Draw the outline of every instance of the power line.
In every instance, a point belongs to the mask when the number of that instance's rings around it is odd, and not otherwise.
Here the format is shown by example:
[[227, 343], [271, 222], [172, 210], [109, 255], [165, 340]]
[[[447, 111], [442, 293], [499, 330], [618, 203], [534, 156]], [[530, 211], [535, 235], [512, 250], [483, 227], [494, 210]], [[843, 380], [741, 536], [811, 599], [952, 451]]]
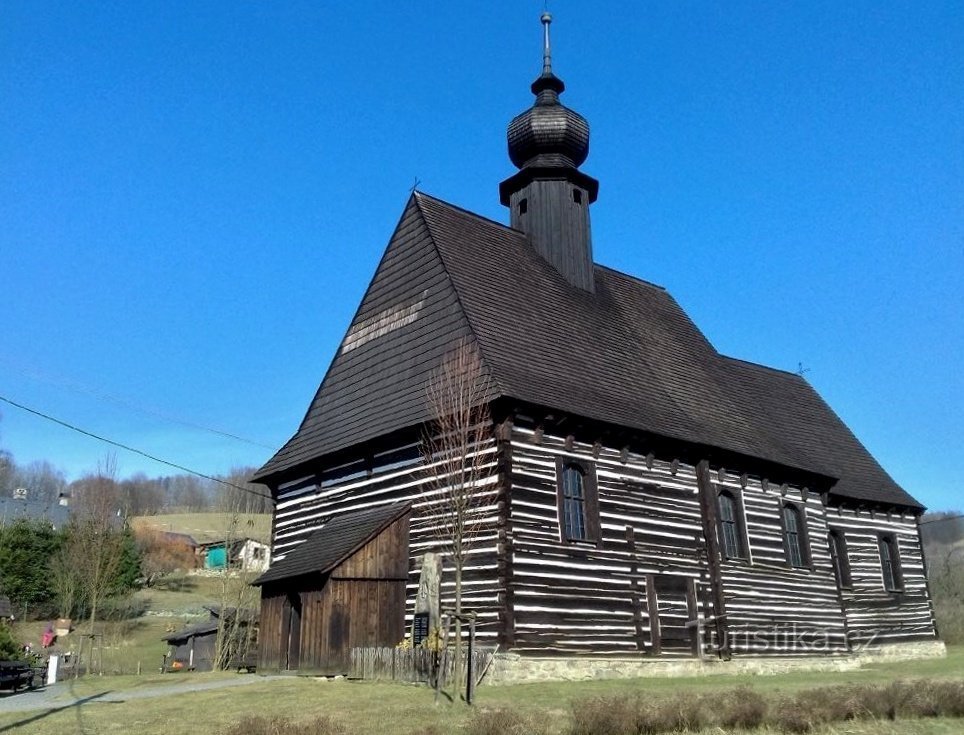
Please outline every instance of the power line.
[[124, 398], [90, 386], [70, 378], [47, 373], [28, 365], [15, 363], [8, 359], [0, 356], [0, 363], [28, 378], [43, 381], [76, 392], [85, 394], [143, 414], [179, 425], [204, 431], [251, 445], [267, 449], [274, 449], [274, 447], [216, 428], [189, 421], [165, 412], [136, 404]]
[[933, 518], [925, 520], [920, 521], [920, 525], [924, 525], [927, 524], [953, 520], [964, 519], [964, 514], [959, 514], [955, 515], [947, 516], [939, 518]]
[[0, 400], [12, 406], [86, 436], [141, 456], [159, 463], [182, 471], [250, 494], [260, 498], [266, 498], [264, 494], [219, 478], [196, 471], [184, 466], [158, 457], [144, 451], [94, 433], [42, 412], [19, 403], [0, 394]]

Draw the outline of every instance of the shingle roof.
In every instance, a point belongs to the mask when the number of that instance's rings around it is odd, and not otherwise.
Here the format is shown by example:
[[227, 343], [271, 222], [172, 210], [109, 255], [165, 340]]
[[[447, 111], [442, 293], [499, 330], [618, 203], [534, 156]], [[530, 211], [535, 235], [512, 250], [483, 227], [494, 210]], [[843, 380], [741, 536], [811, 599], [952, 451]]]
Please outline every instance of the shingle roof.
[[10, 523], [21, 518], [28, 520], [43, 520], [47, 521], [56, 528], [61, 528], [68, 523], [70, 516], [70, 508], [55, 502], [51, 503], [27, 499], [11, 498], [0, 498], [0, 523]]
[[921, 505], [895, 482], [824, 400], [801, 376], [722, 356], [719, 364], [727, 376], [728, 384], [740, 392], [743, 409], [757, 421], [768, 423], [773, 442], [782, 442], [789, 452], [808, 458], [811, 463], [819, 466], [822, 473], [838, 479], [831, 492], [838, 497], [923, 509]]
[[172, 644], [178, 641], [185, 641], [193, 636], [201, 636], [216, 633], [219, 624], [217, 619], [211, 619], [186, 626], [161, 638], [160, 639]]
[[721, 449], [838, 479], [834, 492], [845, 497], [913, 507], [921, 507], [886, 474], [818, 395], [798, 376], [721, 357], [665, 289], [597, 264], [593, 294], [572, 286], [530, 247], [525, 234], [417, 192], [411, 199], [346, 337], [296, 435], [257, 473], [264, 480], [339, 449], [430, 419], [424, 388], [445, 353], [463, 336], [476, 340], [495, 397], [502, 396], [657, 435]]
[[275, 563], [251, 584], [258, 585], [314, 573], [325, 573], [333, 569], [367, 543], [390, 524], [401, 517], [410, 510], [409, 504], [394, 504], [369, 510], [342, 514], [332, 518], [279, 561]]

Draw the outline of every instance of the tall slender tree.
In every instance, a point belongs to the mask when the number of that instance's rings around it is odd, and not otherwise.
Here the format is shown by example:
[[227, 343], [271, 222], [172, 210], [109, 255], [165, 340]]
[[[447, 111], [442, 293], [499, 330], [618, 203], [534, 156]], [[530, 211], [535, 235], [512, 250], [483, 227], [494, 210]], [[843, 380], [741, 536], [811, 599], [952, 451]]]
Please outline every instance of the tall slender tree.
[[462, 688], [462, 648], [463, 580], [466, 563], [475, 543], [486, 506], [492, 499], [494, 486], [487, 481], [494, 479], [494, 460], [491, 447], [492, 421], [488, 403], [490, 399], [490, 382], [477, 347], [464, 338], [447, 354], [429, 382], [426, 395], [433, 419], [425, 434], [422, 445], [424, 471], [429, 479], [430, 495], [422, 513], [437, 535], [440, 549], [452, 564], [454, 588], [453, 610], [455, 619], [454, 672], [455, 687]]

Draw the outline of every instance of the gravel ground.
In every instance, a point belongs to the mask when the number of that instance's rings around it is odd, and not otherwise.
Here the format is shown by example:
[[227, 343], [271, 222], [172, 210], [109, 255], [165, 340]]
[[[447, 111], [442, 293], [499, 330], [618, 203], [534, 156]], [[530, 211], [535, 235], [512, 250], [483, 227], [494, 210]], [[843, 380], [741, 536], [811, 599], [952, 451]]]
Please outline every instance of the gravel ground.
[[136, 699], [164, 696], [194, 691], [208, 690], [240, 686], [286, 678], [281, 676], [244, 675], [236, 677], [209, 681], [186, 682], [148, 687], [141, 689], [114, 692], [109, 689], [109, 683], [105, 683], [103, 692], [77, 697], [70, 695], [71, 682], [64, 682], [36, 690], [15, 693], [0, 692], [0, 714], [15, 712], [57, 709], [68, 707], [85, 702], [120, 702]]

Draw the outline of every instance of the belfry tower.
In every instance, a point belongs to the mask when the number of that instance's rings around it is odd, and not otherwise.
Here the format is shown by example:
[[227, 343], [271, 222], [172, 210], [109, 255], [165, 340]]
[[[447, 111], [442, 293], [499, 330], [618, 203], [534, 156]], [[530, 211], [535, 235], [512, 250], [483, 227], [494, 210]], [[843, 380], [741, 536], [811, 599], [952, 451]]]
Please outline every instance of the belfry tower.
[[533, 106], [513, 119], [507, 131], [509, 157], [519, 171], [500, 184], [500, 201], [510, 208], [510, 225], [528, 235], [535, 249], [574, 286], [589, 291], [594, 291], [592, 250], [589, 206], [597, 199], [598, 181], [579, 170], [589, 153], [589, 127], [585, 118], [562, 104], [558, 98], [566, 86], [552, 71], [550, 39], [551, 14], [543, 13], [541, 20], [544, 30], [542, 74], [530, 85], [536, 99]]

